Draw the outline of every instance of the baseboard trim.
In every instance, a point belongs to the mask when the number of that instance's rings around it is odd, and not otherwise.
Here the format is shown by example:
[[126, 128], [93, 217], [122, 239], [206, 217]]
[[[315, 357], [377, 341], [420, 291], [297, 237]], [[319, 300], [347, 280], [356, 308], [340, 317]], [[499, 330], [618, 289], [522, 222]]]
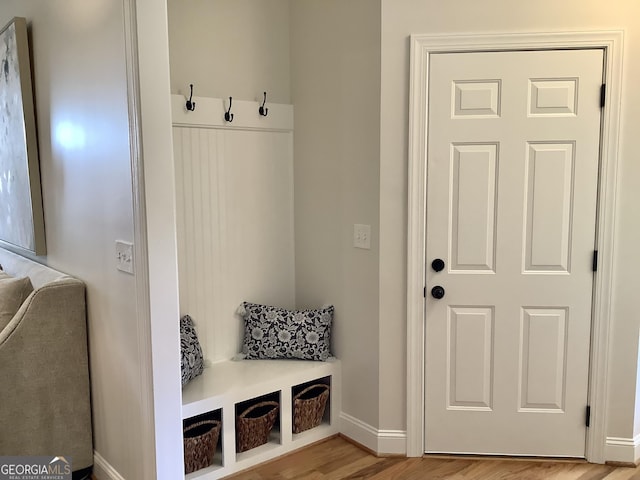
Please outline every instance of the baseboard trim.
[[400, 430], [379, 430], [364, 422], [348, 414], [341, 412], [340, 417], [340, 433], [379, 456], [396, 455], [406, 456], [406, 431]]
[[96, 451], [94, 451], [94, 462], [93, 473], [94, 477], [98, 480], [126, 480]]
[[613, 464], [638, 465], [640, 458], [640, 435], [637, 435], [633, 438], [607, 437], [606, 441], [605, 458], [605, 462]]

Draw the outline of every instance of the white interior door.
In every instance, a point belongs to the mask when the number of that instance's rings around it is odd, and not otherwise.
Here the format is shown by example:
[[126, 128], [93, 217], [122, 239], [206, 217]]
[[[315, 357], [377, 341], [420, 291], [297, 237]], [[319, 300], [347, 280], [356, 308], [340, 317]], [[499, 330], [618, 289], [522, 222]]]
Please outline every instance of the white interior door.
[[[603, 50], [567, 50], [431, 54], [429, 81], [426, 246], [427, 270], [425, 368], [425, 447], [427, 452], [437, 452], [584, 457], [585, 446], [593, 274], [592, 265], [595, 233], [600, 126], [600, 91], [603, 75]], [[430, 263], [437, 258], [444, 260], [444, 269], [435, 272]], [[434, 298], [430, 291], [438, 285], [444, 289], [444, 298]]]

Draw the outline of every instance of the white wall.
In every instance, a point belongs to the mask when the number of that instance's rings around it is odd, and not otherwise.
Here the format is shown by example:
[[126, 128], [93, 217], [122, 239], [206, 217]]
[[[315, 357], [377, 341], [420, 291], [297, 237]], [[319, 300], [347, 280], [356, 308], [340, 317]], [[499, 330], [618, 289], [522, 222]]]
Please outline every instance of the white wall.
[[208, 97], [225, 98], [232, 97], [243, 100], [263, 100], [263, 92], [267, 91], [267, 100], [276, 103], [290, 103], [289, 40], [289, 0], [172, 0], [168, 0], [171, 80], [171, 93], [188, 95], [190, 84], [194, 84], [195, 95]]
[[31, 29], [36, 113], [37, 117], [48, 256], [38, 259], [53, 267], [81, 278], [87, 285], [88, 319], [95, 450], [126, 478], [143, 478], [143, 468], [138, 458], [151, 447], [142, 436], [144, 415], [141, 411], [143, 393], [141, 383], [134, 277], [116, 270], [114, 244], [116, 239], [133, 241], [131, 180], [122, 3], [108, 0], [59, 0], [44, 2], [36, 0], [3, 0], [0, 4], [0, 24], [4, 25], [14, 16], [25, 16]]
[[[380, 246], [378, 233], [379, 193], [380, 3], [376, 1], [309, 0], [291, 2], [291, 45], [292, 99], [295, 109], [294, 169], [295, 179], [296, 297], [297, 305], [305, 307], [333, 303], [336, 308], [333, 338], [336, 354], [343, 362], [342, 408], [344, 412], [376, 428], [379, 423], [379, 351], [378, 342], [385, 344], [378, 331], [378, 254]], [[353, 227], [355, 223], [371, 225], [371, 251], [353, 248]]]
[[[184, 470], [181, 411], [180, 354], [177, 264], [175, 175], [172, 151], [169, 76], [169, 54], [166, 4], [164, 0], [136, 0], [132, 14], [132, 29], [137, 35], [137, 43], [133, 48], [138, 69], [139, 93], [135, 95], [139, 137], [140, 163], [136, 162], [136, 171], [142, 175], [136, 199], [141, 212], [137, 218], [137, 227], [146, 244], [146, 262], [138, 260], [147, 267], [145, 282], [145, 291], [139, 294], [141, 309], [139, 321], [148, 323], [147, 339], [151, 347], [151, 364], [146, 372], [153, 377], [153, 427], [155, 435], [155, 448], [150, 448], [155, 456], [155, 466], [146, 461], [145, 479], [174, 480], [182, 478]], [[137, 477], [125, 477], [131, 480]]]
[[[295, 308], [295, 287], [293, 205], [293, 136], [291, 132], [221, 128], [212, 128], [217, 122], [207, 122], [206, 126], [174, 126], [173, 131], [174, 155], [176, 175], [178, 262], [181, 315], [189, 314], [194, 321], [205, 359], [213, 362], [227, 360], [240, 353], [244, 331], [243, 323], [236, 311], [243, 300], [287, 308]], [[265, 121], [281, 119], [281, 111], [271, 108]], [[234, 126], [239, 128], [245, 117], [237, 109]], [[248, 105], [252, 116], [259, 118], [257, 110]], [[208, 106], [201, 101], [200, 112]], [[217, 114], [222, 118], [222, 107]]]
[[502, 0], [442, 2], [435, 0], [382, 0], [382, 73], [380, 187], [380, 273], [380, 335], [385, 338], [390, 349], [381, 351], [380, 391], [385, 393], [381, 405], [381, 426], [388, 428], [403, 428], [403, 417], [397, 414], [405, 403], [404, 357], [406, 338], [405, 320], [406, 274], [407, 159], [409, 62], [409, 34], [573, 31], [615, 29], [625, 29], [624, 66], [619, 179], [614, 275], [614, 288], [607, 428], [608, 437], [631, 438], [640, 432], [640, 419], [635, 418], [638, 335], [640, 321], [634, 301], [637, 297], [638, 283], [636, 273], [640, 267], [640, 226], [637, 220], [637, 205], [640, 200], [640, 175], [639, 148], [635, 140], [640, 119], [640, 94], [635, 86], [640, 75], [640, 6], [636, 0], [618, 0], [614, 3], [591, 0], [516, 2]]

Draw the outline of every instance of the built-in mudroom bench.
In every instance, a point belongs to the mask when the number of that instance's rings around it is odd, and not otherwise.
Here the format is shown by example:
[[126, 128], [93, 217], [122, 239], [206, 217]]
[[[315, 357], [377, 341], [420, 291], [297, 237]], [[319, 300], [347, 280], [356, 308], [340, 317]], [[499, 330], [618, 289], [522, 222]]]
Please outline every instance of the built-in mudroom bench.
[[[184, 420], [206, 414], [213, 414], [223, 423], [213, 465], [186, 475], [186, 479], [216, 479], [247, 468], [338, 433], [338, 419], [340, 408], [340, 388], [340, 361], [323, 362], [292, 360], [241, 360], [220, 362], [205, 368], [204, 373], [185, 386], [182, 395], [183, 400], [182, 415]], [[237, 407], [249, 401], [263, 397], [272, 398], [279, 403], [279, 415], [271, 432], [268, 443], [241, 453], [236, 452], [236, 417], [239, 413]], [[312, 383], [325, 383], [331, 387], [325, 413], [320, 425], [300, 433], [293, 433], [293, 398], [297, 387]]]
[[[184, 95], [172, 95], [173, 136], [176, 182], [179, 287], [181, 315], [189, 315], [193, 320], [205, 360], [204, 372], [182, 387], [182, 417], [185, 425], [215, 424], [217, 439], [213, 464], [186, 474], [187, 479], [218, 479], [338, 433], [340, 407], [341, 366], [339, 360], [319, 361], [288, 359], [235, 359], [243, 346], [244, 326], [237, 308], [246, 301], [293, 310], [297, 308], [317, 308], [321, 305], [296, 305], [294, 224], [293, 149], [293, 106], [265, 103], [262, 91], [254, 101], [193, 97], [189, 103]], [[277, 406], [277, 416], [265, 443], [258, 446], [240, 446], [237, 421], [258, 404]], [[322, 391], [324, 407], [314, 426], [302, 429], [294, 421], [294, 403], [314, 388]]]

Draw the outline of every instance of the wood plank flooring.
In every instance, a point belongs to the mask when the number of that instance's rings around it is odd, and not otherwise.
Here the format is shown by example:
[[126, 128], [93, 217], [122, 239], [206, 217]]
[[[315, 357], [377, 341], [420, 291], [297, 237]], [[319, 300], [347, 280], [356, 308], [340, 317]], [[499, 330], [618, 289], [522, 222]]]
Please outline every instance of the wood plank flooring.
[[368, 479], [379, 480], [595, 480], [640, 480], [640, 468], [618, 467], [603, 465], [589, 464], [583, 461], [555, 461], [489, 458], [475, 459], [460, 457], [446, 457], [431, 456], [423, 458], [403, 458], [395, 457], [379, 458], [340, 437], [335, 437], [325, 441], [241, 473], [226, 478], [226, 480], [360, 480]]

